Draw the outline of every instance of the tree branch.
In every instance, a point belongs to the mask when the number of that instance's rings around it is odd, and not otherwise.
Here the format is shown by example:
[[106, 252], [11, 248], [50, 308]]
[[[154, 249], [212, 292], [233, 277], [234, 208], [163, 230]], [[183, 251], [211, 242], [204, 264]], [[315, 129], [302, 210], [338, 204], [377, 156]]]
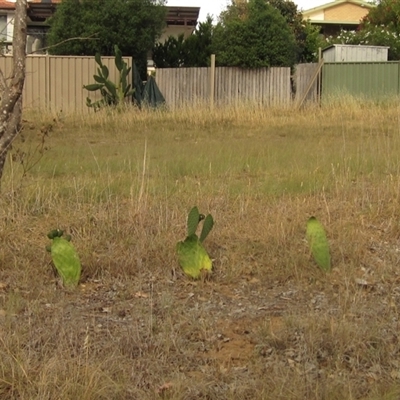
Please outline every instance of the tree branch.
[[99, 33], [95, 33], [91, 35], [86, 37], [75, 37], [66, 39], [60, 42], [50, 46], [47, 46], [31, 52], [28, 54], [33, 54], [38, 52], [42, 52], [51, 48], [53, 48], [65, 43], [68, 42], [75, 40], [99, 40], [99, 38], [92, 37], [95, 36]]

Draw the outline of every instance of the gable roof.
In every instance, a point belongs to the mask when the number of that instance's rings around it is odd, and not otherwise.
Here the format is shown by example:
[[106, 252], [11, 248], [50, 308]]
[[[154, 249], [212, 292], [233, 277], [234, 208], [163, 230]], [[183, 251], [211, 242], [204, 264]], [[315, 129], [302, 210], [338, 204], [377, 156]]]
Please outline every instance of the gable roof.
[[347, 3], [350, 3], [361, 7], [370, 9], [375, 7], [375, 5], [369, 2], [361, 0], [335, 0], [328, 3], [309, 9], [305, 10], [302, 12], [303, 16], [307, 16], [308, 14], [312, 14], [318, 11], [323, 11], [329, 8], [338, 6], [339, 5]]

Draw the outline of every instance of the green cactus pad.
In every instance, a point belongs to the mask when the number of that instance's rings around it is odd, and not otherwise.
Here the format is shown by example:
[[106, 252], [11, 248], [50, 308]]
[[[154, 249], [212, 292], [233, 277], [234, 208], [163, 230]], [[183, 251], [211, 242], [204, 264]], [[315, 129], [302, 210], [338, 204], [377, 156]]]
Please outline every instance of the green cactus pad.
[[200, 242], [203, 242], [208, 235], [212, 229], [214, 224], [213, 218], [210, 213], [205, 218], [203, 224], [203, 226], [200, 237]]
[[51, 249], [51, 254], [53, 262], [57, 270], [63, 281], [64, 285], [69, 286], [76, 286], [78, 285], [81, 273], [81, 266], [80, 262], [79, 257], [74, 247], [70, 242], [65, 239], [58, 237], [54, 237], [52, 242]]
[[88, 90], [89, 91], [96, 91], [102, 88], [103, 86], [102, 84], [98, 83], [96, 84], [84, 85], [84, 89]]
[[210, 273], [212, 268], [212, 262], [207, 252], [202, 245], [197, 236], [194, 234], [189, 236], [183, 241], [177, 243], [177, 249], [178, 259], [179, 263], [183, 270], [186, 275], [194, 279], [199, 279], [203, 272]]
[[310, 217], [307, 223], [307, 227], [306, 234], [309, 245], [315, 261], [322, 270], [326, 272], [330, 271], [331, 267], [330, 251], [329, 247], [329, 243], [326, 236], [325, 230], [321, 223], [314, 217]]
[[195, 234], [200, 220], [200, 215], [197, 207], [195, 205], [190, 211], [188, 215], [187, 226], [187, 236], [189, 237]]

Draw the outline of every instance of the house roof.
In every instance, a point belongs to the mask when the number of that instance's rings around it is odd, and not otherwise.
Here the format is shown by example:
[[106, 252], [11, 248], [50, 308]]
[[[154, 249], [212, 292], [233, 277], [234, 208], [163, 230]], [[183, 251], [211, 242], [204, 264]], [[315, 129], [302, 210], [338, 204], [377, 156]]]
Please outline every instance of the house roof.
[[318, 11], [323, 11], [329, 8], [339, 6], [337, 5], [348, 3], [354, 4], [364, 8], [368, 8], [370, 9], [375, 7], [375, 5], [369, 2], [361, 0], [335, 0], [328, 3], [309, 9], [305, 10], [302, 12], [303, 16], [307, 16], [308, 14], [312, 14]]
[[[196, 26], [199, 17], [200, 7], [167, 6], [167, 14], [166, 21], [168, 25]], [[43, 21], [53, 15], [56, 7], [63, 0], [28, 0], [28, 14], [31, 20], [39, 21]], [[15, 10], [15, 2], [8, 0], [0, 0], [0, 10]]]
[[171, 6], [167, 6], [167, 10], [166, 23], [169, 25], [176, 25], [195, 26], [197, 25], [198, 17], [199, 17], [200, 7], [189, 7]]
[[33, 21], [44, 21], [53, 15], [56, 9], [57, 4], [61, 3], [61, 0], [49, 0], [45, 1], [39, 0], [28, 0], [28, 12], [29, 18]]
[[14, 10], [15, 8], [15, 3], [12, 3], [6, 0], [0, 0], [0, 9], [7, 9]]
[[[28, 0], [28, 6], [29, 8], [35, 5], [35, 6], [40, 4], [41, 5], [45, 7], [47, 7], [50, 5], [55, 5], [59, 3], [63, 0]], [[0, 0], [0, 10], [14, 10], [15, 8], [15, 1], [7, 0]]]

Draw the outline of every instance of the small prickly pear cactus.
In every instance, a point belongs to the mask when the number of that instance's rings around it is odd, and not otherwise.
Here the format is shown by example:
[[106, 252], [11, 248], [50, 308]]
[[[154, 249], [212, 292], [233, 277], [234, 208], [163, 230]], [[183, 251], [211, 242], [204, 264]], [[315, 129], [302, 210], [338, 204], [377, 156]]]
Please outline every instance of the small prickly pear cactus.
[[[178, 261], [184, 272], [188, 276], [194, 279], [198, 279], [211, 273], [212, 267], [212, 262], [207, 252], [203, 247], [202, 243], [212, 229], [214, 224], [212, 216], [209, 213], [206, 217], [202, 214], [200, 214], [197, 207], [193, 207], [188, 215], [187, 226], [187, 236], [185, 240], [177, 243], [176, 249], [178, 257]], [[196, 235], [196, 231], [201, 220], [204, 220], [200, 238]]]
[[56, 229], [49, 232], [47, 236], [52, 241], [51, 245], [46, 246], [46, 250], [50, 252], [53, 263], [65, 286], [70, 287], [76, 287], [79, 282], [81, 274], [81, 266], [78, 254], [70, 241], [72, 236], [67, 235], [63, 239], [63, 230]]
[[323, 225], [313, 216], [308, 219], [307, 223], [307, 227], [306, 234], [310, 249], [315, 261], [320, 268], [325, 272], [329, 272], [331, 268], [331, 264], [329, 243]]
[[109, 70], [102, 62], [100, 54], [95, 54], [95, 60], [98, 65], [98, 74], [92, 75], [96, 83], [82, 86], [89, 91], [96, 91], [100, 90], [102, 96], [101, 100], [94, 102], [88, 97], [86, 101], [87, 106], [98, 109], [104, 106], [116, 106], [122, 104], [125, 100], [125, 98], [129, 98], [133, 95], [134, 91], [128, 83], [128, 77], [132, 67], [128, 68], [126, 63], [122, 57], [122, 53], [118, 46], [114, 46], [115, 56], [115, 65], [119, 72], [119, 80], [117, 84], [108, 79], [109, 75]]

